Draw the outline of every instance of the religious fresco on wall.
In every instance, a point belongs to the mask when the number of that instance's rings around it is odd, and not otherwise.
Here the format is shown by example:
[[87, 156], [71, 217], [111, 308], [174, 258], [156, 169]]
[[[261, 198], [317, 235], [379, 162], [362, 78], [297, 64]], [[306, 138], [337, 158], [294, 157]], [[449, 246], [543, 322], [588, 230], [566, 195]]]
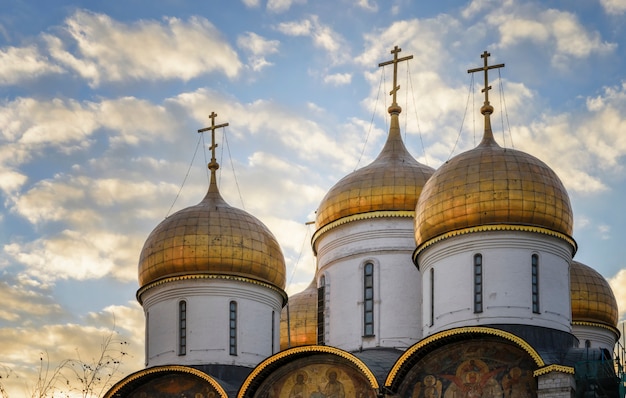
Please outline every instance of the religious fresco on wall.
[[375, 394], [367, 378], [359, 371], [350, 366], [343, 364], [310, 363], [306, 364], [302, 363], [298, 364], [292, 363], [276, 372], [261, 384], [254, 397], [288, 398], [374, 398]]
[[220, 393], [208, 382], [192, 375], [180, 374], [169, 374], [154, 379], [139, 387], [128, 395], [129, 398], [178, 398], [182, 397], [191, 398], [217, 398], [221, 397]]
[[502, 342], [485, 340], [481, 341], [468, 341], [449, 344], [434, 351], [416, 363], [399, 386], [398, 396], [417, 398], [528, 398], [536, 396], [536, 382], [532, 375], [537, 366], [528, 354], [515, 345]]

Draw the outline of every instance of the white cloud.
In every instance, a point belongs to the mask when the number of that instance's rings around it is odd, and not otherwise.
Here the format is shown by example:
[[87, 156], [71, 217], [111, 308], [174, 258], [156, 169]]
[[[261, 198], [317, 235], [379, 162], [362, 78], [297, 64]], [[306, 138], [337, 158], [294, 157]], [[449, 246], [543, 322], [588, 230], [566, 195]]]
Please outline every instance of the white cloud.
[[[43, 36], [49, 44], [51, 57], [67, 67], [73, 69], [93, 86], [98, 86], [104, 81], [126, 81], [136, 79], [180, 79], [186, 81], [206, 73], [215, 71], [220, 72], [232, 79], [238, 75], [241, 65], [236, 53], [225, 40], [220, 33], [206, 18], [192, 17], [185, 21], [175, 18], [166, 18], [161, 22], [144, 19], [128, 25], [114, 20], [106, 15], [79, 10], [65, 20], [65, 31], [72, 40], [66, 43], [60, 38], [48, 34]], [[74, 54], [66, 49], [76, 47]]]
[[282, 33], [291, 36], [306, 36], [310, 37], [315, 47], [326, 51], [328, 55], [336, 64], [346, 62], [349, 58], [349, 45], [345, 39], [337, 32], [333, 30], [330, 26], [322, 24], [317, 15], [313, 15], [300, 21], [284, 22], [277, 25], [276, 29]]
[[626, 269], [621, 269], [616, 275], [608, 279], [608, 281], [615, 295], [619, 310], [619, 317], [622, 321], [626, 316]]
[[138, 238], [124, 234], [118, 234], [110, 232], [80, 231], [66, 230], [51, 238], [42, 238], [26, 244], [12, 243], [4, 246], [4, 252], [26, 267], [24, 272], [32, 277], [45, 282], [68, 279], [84, 280], [101, 278], [105, 276], [111, 276], [124, 281], [131, 281], [136, 279], [136, 258], [142, 247], [144, 238]]
[[378, 4], [373, 0], [356, 0], [356, 5], [361, 8], [371, 12], [375, 12], [378, 11]]
[[267, 0], [267, 10], [271, 12], [280, 13], [286, 12], [290, 9], [293, 4], [304, 4], [307, 0]]
[[626, 0], [600, 0], [600, 3], [604, 9], [607, 14], [614, 15], [623, 15], [626, 10]]
[[338, 74], [333, 74], [325, 76], [324, 78], [324, 82], [335, 86], [339, 86], [343, 85], [350, 84], [352, 79], [352, 74], [348, 73], [336, 73]]
[[[617, 48], [616, 44], [603, 41], [598, 31], [589, 31], [581, 22], [576, 15], [570, 12], [553, 9], [542, 9], [529, 4], [519, 5], [512, 2], [508, 2], [493, 10], [486, 18], [489, 24], [497, 28], [500, 36], [498, 47], [503, 48], [510, 48], [526, 41], [530, 41], [539, 49], [543, 49], [550, 53], [552, 65], [558, 68], [567, 69], [572, 59], [588, 57], [592, 54], [604, 54], [612, 52]], [[468, 10], [479, 6], [480, 2], [474, 2], [466, 9], [466, 13], [471, 14]]]
[[253, 71], [259, 71], [265, 67], [273, 64], [266, 60], [266, 56], [278, 52], [279, 42], [278, 40], [268, 40], [257, 34], [250, 31], [238, 36], [237, 43], [238, 47], [242, 49], [249, 54], [248, 58], [248, 62]]
[[45, 75], [53, 73], [63, 73], [62, 68], [50, 63], [48, 59], [40, 53], [35, 46], [31, 46], [22, 48], [10, 47], [6, 49], [0, 49], [0, 85], [13, 85]]
[[260, 0], [242, 0], [242, 1], [246, 7], [251, 8], [255, 8], [260, 6]]

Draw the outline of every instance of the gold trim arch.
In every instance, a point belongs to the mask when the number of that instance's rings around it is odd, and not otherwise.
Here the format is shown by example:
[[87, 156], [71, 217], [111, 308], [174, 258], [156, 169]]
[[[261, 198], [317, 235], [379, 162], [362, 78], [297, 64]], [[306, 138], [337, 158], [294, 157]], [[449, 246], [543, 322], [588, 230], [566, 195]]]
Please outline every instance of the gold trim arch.
[[511, 333], [498, 329], [486, 327], [462, 327], [439, 332], [424, 339], [412, 346], [400, 356], [389, 373], [385, 382], [385, 389], [391, 389], [398, 376], [404, 368], [405, 363], [419, 351], [430, 345], [438, 343], [441, 344], [441, 340], [445, 340], [456, 336], [469, 335], [479, 335], [496, 336], [514, 343], [527, 353], [534, 361], [538, 368], [544, 367], [545, 363], [541, 357], [533, 347], [521, 338]]
[[[129, 375], [115, 384], [102, 398], [112, 398], [124, 388], [128, 386], [132, 383], [141, 379], [147, 376], [152, 376], [161, 373], [181, 373], [190, 374], [199, 378], [209, 383], [218, 393], [220, 398], [227, 398], [228, 396], [226, 392], [218, 382], [209, 375], [197, 369], [185, 366], [175, 365], [168, 365], [164, 366], [157, 366], [141, 370]], [[146, 380], [147, 383], [150, 380]]]
[[283, 365], [289, 363], [295, 358], [299, 358], [312, 356], [316, 354], [331, 354], [346, 360], [360, 370], [368, 381], [372, 389], [379, 389], [379, 385], [374, 375], [364, 362], [350, 353], [330, 346], [311, 345], [292, 348], [280, 352], [268, 358], [259, 364], [250, 374], [243, 383], [236, 398], [246, 398], [253, 397], [250, 393], [251, 386], [256, 389], [251, 393], [254, 394], [259, 384], [254, 385], [258, 378], [268, 375]]

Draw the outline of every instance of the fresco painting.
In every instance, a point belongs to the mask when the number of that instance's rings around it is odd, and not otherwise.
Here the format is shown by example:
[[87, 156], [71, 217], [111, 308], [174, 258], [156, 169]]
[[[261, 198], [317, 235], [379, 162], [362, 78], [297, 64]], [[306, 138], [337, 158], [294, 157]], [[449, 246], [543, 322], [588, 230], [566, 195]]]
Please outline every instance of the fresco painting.
[[359, 372], [349, 366], [338, 364], [322, 364], [316, 363], [297, 367], [291, 370], [279, 373], [278, 377], [264, 383], [266, 387], [260, 389], [256, 396], [263, 398], [266, 390], [269, 397], [278, 398], [374, 398], [375, 394], [367, 379]]
[[421, 398], [528, 398], [536, 396], [536, 382], [532, 375], [536, 367], [529, 355], [519, 348], [511, 344], [500, 342], [493, 342], [477, 341], [457, 343], [434, 351], [417, 362], [408, 374], [405, 380], [400, 386], [398, 396], [404, 397]]
[[191, 375], [177, 374], [167, 374], [169, 375], [159, 377], [144, 384], [136, 390], [129, 394], [129, 398], [178, 398], [182, 397], [189, 398], [219, 398], [221, 396], [210, 383], [206, 381]]

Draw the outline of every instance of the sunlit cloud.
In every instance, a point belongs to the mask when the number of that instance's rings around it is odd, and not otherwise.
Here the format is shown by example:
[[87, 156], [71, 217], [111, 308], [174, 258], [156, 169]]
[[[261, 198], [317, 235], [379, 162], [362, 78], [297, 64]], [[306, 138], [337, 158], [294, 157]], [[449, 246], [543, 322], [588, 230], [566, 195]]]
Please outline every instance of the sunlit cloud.
[[61, 65], [72, 70], [96, 87], [105, 82], [116, 82], [140, 79], [180, 79], [186, 81], [203, 74], [211, 72], [220, 72], [230, 78], [237, 77], [242, 65], [235, 52], [211, 22], [201, 17], [192, 17], [185, 21], [172, 17], [166, 17], [163, 21], [143, 20], [128, 24], [117, 21], [106, 15], [80, 10], [65, 20], [64, 30], [68, 37], [60, 37], [49, 34], [44, 35], [52, 58]]
[[248, 63], [252, 70], [256, 72], [261, 70], [266, 67], [272, 65], [272, 62], [267, 61], [266, 56], [273, 54], [278, 52], [279, 41], [275, 40], [268, 40], [258, 34], [251, 32], [246, 32], [238, 37], [237, 42], [238, 47], [242, 49], [249, 54], [248, 57]]
[[51, 64], [47, 58], [39, 52], [40, 51], [33, 45], [24, 48], [10, 47], [4, 49], [0, 48], [0, 85], [14, 85], [24, 81], [31, 80], [45, 75], [62, 73], [63, 69], [57, 65]]

